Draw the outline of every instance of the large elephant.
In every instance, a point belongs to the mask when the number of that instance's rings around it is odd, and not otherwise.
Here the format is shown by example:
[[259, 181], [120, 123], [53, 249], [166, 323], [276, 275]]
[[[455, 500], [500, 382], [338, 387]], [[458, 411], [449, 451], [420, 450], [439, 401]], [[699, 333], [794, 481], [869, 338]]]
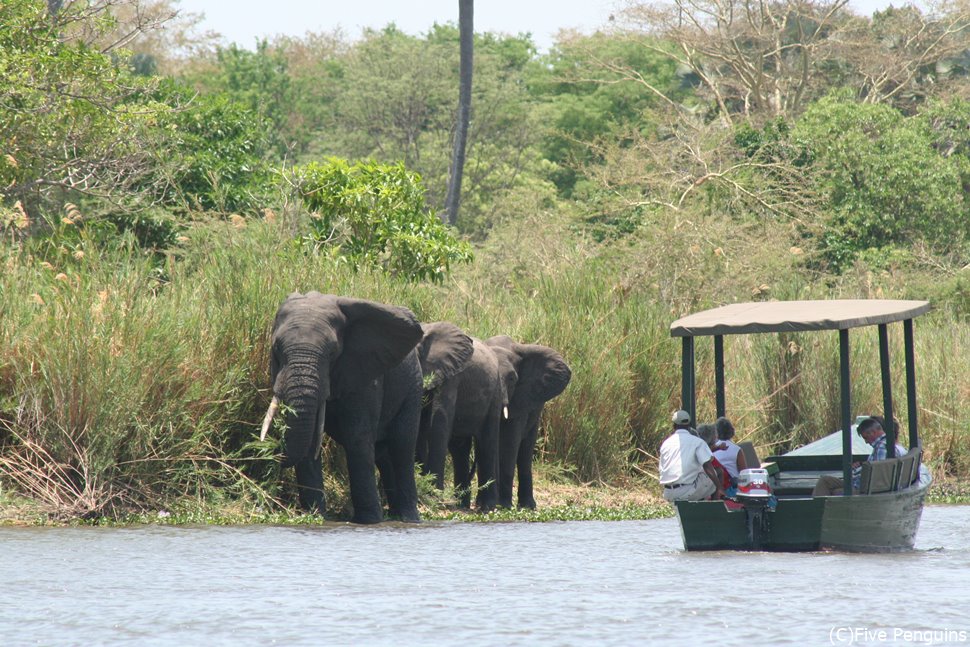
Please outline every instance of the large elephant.
[[353, 507], [353, 522], [374, 524], [383, 520], [383, 510], [375, 476], [375, 464], [379, 471], [391, 514], [407, 521], [419, 521], [414, 473], [414, 453], [421, 410], [422, 376], [415, 346], [423, 338], [420, 323], [407, 308], [309, 291], [307, 294], [293, 293], [281, 304], [273, 324], [270, 369], [273, 397], [260, 434], [263, 438], [282, 402], [287, 413], [284, 466], [295, 466], [300, 504], [304, 509], [321, 514], [325, 513], [321, 448], [324, 431], [345, 449]]
[[[460, 506], [470, 507], [471, 468], [470, 463], [471, 446], [474, 440], [478, 480], [477, 507], [484, 512], [494, 509], [497, 499], [499, 437], [501, 418], [507, 402], [507, 381], [515, 378], [510, 362], [501, 360], [496, 352], [480, 340], [464, 336], [464, 341], [456, 338], [452, 343], [463, 345], [471, 341], [471, 353], [460, 372], [439, 380], [426, 379], [426, 392], [417, 449], [417, 457], [423, 473], [434, 475], [437, 488], [443, 489], [446, 452], [451, 452], [455, 486], [460, 494]], [[441, 337], [440, 331], [451, 324], [438, 322], [423, 325], [426, 341]], [[427, 375], [430, 369], [424, 365], [423, 369]]]
[[562, 393], [570, 381], [571, 371], [561, 355], [551, 348], [542, 345], [517, 343], [507, 336], [499, 336], [486, 339], [486, 344], [499, 352], [504, 352], [516, 372], [516, 379], [509, 393], [507, 413], [501, 424], [498, 490], [498, 505], [511, 508], [514, 474], [518, 468], [518, 506], [522, 508], [535, 509], [536, 505], [533, 493], [532, 462], [540, 417], [545, 403]]

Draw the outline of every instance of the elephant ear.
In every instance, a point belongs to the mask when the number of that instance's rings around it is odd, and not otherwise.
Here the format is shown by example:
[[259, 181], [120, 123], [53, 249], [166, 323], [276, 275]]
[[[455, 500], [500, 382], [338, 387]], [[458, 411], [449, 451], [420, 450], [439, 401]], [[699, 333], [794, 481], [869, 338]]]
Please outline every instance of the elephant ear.
[[359, 389], [397, 365], [407, 356], [421, 339], [423, 330], [414, 314], [406, 308], [339, 296], [335, 302], [346, 319], [342, 334], [342, 352], [332, 366], [332, 397]]
[[571, 371], [561, 355], [551, 348], [545, 346], [532, 344], [514, 344], [513, 352], [520, 358], [518, 366], [518, 384], [511, 403], [513, 410], [519, 410], [547, 402], [562, 393], [571, 379]]
[[448, 322], [422, 323], [423, 337], [418, 347], [418, 354], [423, 376], [425, 390], [433, 390], [445, 380], [461, 372], [466, 366], [473, 353], [473, 343], [471, 338], [455, 325]]

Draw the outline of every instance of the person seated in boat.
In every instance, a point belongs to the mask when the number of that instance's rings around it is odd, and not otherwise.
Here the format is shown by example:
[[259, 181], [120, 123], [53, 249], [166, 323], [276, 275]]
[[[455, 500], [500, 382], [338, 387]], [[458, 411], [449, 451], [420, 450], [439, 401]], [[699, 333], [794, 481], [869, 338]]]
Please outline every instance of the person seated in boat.
[[[870, 417], [860, 422], [857, 428], [857, 432], [872, 448], [868, 462], [887, 460], [887, 439], [880, 420], [875, 417]], [[818, 480], [811, 496], [824, 496], [841, 495], [844, 491], [844, 484], [842, 478], [829, 475], [821, 475]], [[853, 492], [858, 492], [861, 478], [861, 463], [853, 462], [852, 483]], [[895, 446], [896, 457], [904, 455], [907, 451], [897, 444]]]
[[731, 480], [731, 485], [736, 486], [740, 471], [747, 468], [744, 454], [739, 446], [732, 440], [735, 434], [735, 428], [729, 419], [723, 416], [716, 419], [715, 426], [719, 443], [712, 449], [714, 456], [727, 471]]
[[713, 457], [708, 443], [690, 432], [690, 416], [686, 411], [678, 410], [672, 415], [673, 433], [661, 444], [659, 461], [660, 481], [663, 488], [663, 499], [670, 501], [680, 500], [695, 501], [705, 500], [713, 495], [717, 498], [723, 498], [723, 489], [713, 463]]
[[[899, 457], [906, 453], [906, 450], [899, 444], [900, 434], [899, 435], [900, 428], [899, 421], [894, 416], [893, 425], [893, 434], [896, 440], [895, 446], [896, 450], [895, 456]], [[886, 427], [884, 416], [874, 415], [870, 417], [878, 422], [884, 431]]]
[[719, 460], [717, 456], [717, 450], [723, 446], [719, 441], [715, 424], [702, 424], [697, 427], [696, 432], [697, 436], [706, 442], [711, 450], [713, 456], [712, 461], [713, 466], [718, 476], [722, 489], [726, 491], [732, 485], [730, 475], [727, 469]]

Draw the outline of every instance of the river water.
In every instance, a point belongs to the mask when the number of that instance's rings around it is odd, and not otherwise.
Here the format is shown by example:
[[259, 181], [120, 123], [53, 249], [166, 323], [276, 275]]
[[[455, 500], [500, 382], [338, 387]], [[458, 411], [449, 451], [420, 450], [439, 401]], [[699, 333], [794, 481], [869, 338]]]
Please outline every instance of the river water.
[[925, 509], [915, 552], [891, 555], [826, 554], [688, 553], [683, 550], [677, 519], [621, 522], [503, 523], [431, 523], [366, 527], [337, 524], [314, 527], [171, 527], [34, 529], [0, 528], [0, 645], [202, 645], [209, 647], [224, 645], [699, 645], [970, 644], [970, 506], [930, 506]]

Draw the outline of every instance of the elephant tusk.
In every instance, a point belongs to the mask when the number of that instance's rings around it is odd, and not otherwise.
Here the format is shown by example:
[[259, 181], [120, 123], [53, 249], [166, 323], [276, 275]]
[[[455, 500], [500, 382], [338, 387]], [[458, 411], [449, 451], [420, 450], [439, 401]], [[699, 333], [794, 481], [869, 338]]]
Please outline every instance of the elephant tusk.
[[264, 441], [273, 419], [279, 408], [280, 403], [278, 397], [274, 396], [270, 404], [262, 425], [260, 436], [260, 441]]
[[508, 408], [509, 407], [505, 406], [503, 408], [503, 417], [506, 421], [507, 420], [509, 419], [509, 415]]

